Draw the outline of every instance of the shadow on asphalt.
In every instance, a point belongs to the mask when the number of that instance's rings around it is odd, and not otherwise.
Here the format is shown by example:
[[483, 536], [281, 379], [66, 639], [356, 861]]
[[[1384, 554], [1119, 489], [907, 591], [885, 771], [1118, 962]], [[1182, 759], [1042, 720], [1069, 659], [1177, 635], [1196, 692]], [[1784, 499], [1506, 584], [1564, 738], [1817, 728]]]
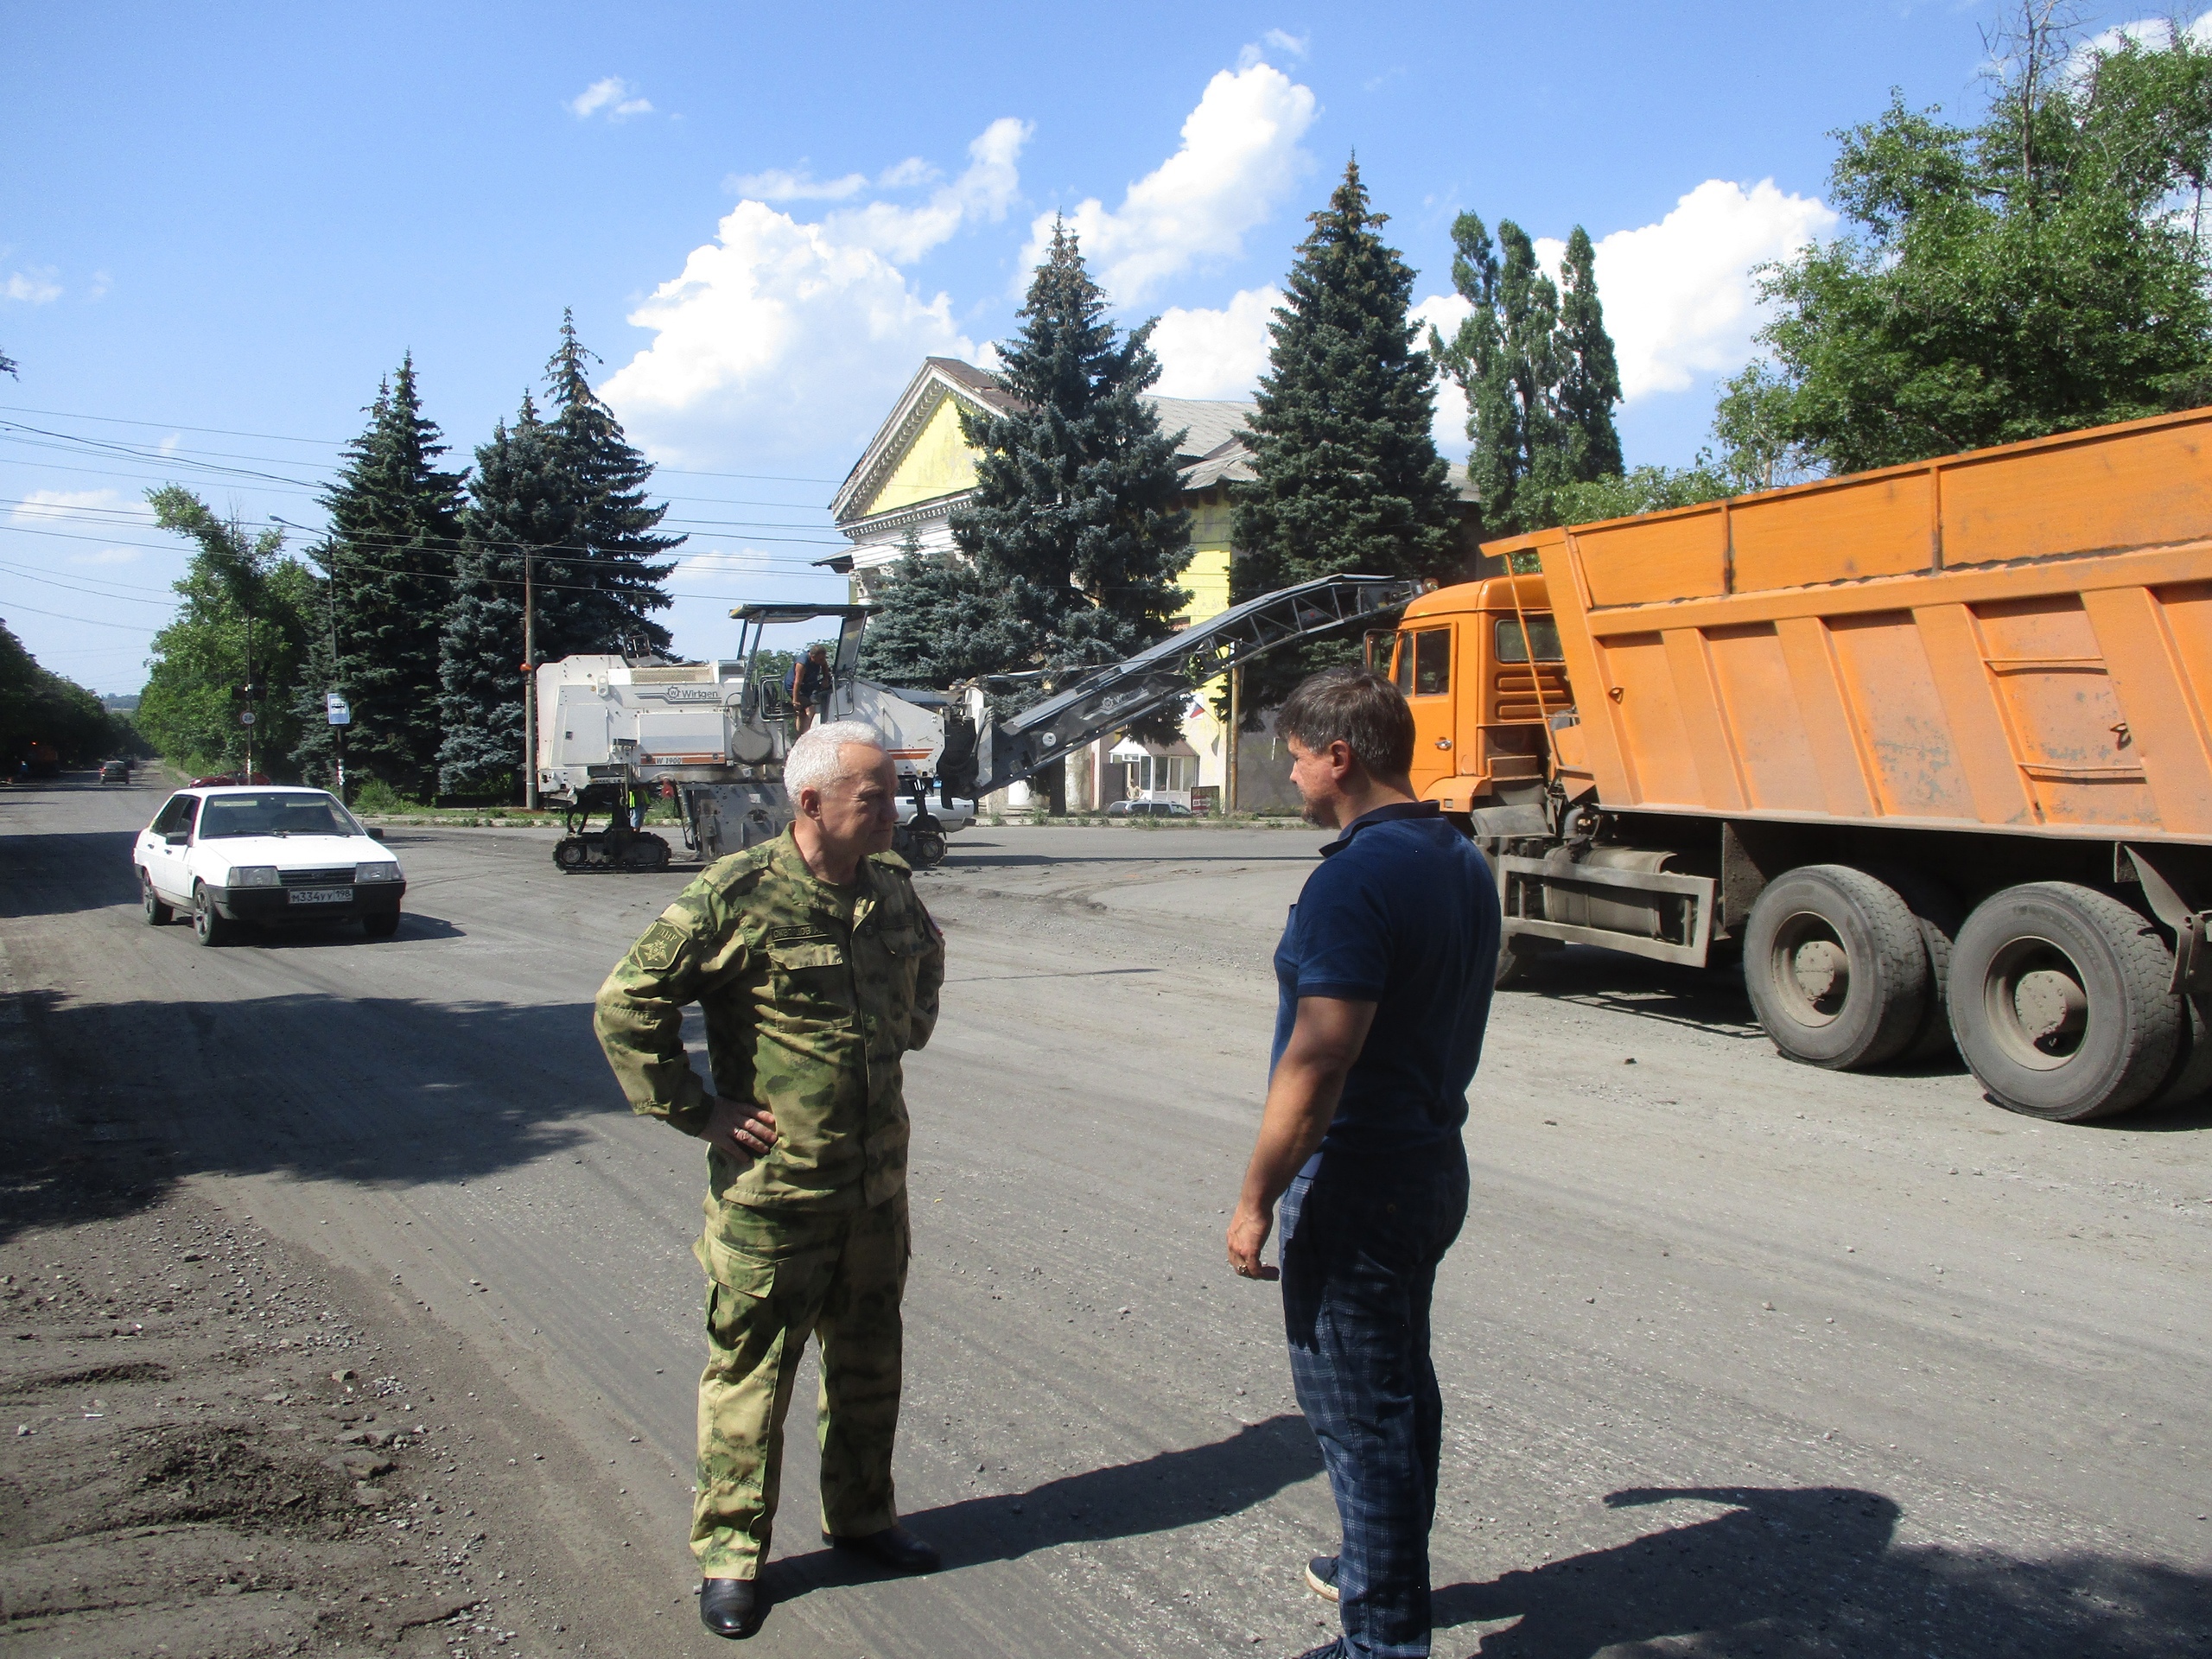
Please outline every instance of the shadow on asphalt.
[[75, 913], [120, 905], [136, 906], [140, 894], [130, 857], [137, 831], [73, 831], [58, 834], [11, 834], [6, 838], [8, 878], [0, 883], [0, 917], [14, 918]]
[[1729, 1513], [1491, 1580], [1439, 1588], [1433, 1606], [1438, 1629], [1511, 1619], [1510, 1627], [1484, 1633], [1475, 1648], [1440, 1638], [1437, 1652], [1491, 1659], [1589, 1659], [1605, 1652], [1664, 1649], [1712, 1659], [1814, 1659], [1814, 1656], [1936, 1654], [2009, 1659], [2137, 1659], [2205, 1651], [2212, 1625], [2212, 1577], [2145, 1562], [2079, 1553], [2031, 1561], [1931, 1545], [1898, 1545], [1894, 1535], [1901, 1510], [1892, 1500], [1862, 1490], [1821, 1487], [1796, 1489], [1656, 1489], [1613, 1492], [1605, 1501], [1616, 1509], [1686, 1500], [1731, 1505]]
[[[531, 1006], [296, 994], [239, 1000], [103, 1004], [44, 989], [0, 1000], [0, 1060], [16, 1077], [54, 1078], [60, 1096], [19, 1090], [0, 1129], [0, 1238], [43, 1225], [85, 1222], [136, 1211], [196, 1173], [270, 1173], [377, 1185], [457, 1182], [491, 1174], [586, 1141], [589, 1121], [628, 1115], [593, 1034], [589, 1004]], [[87, 1199], [84, 1182], [66, 1179], [89, 1162], [103, 1173]], [[329, 942], [348, 949], [392, 950], [340, 937]]]
[[[1040, 1550], [1176, 1530], [1255, 1508], [1285, 1489], [1321, 1473], [1322, 1465], [1312, 1432], [1300, 1415], [1281, 1414], [1244, 1427], [1226, 1440], [1056, 1479], [1023, 1492], [977, 1497], [903, 1517], [917, 1534], [940, 1549], [948, 1570], [1014, 1560]], [[768, 1568], [770, 1594], [779, 1600], [794, 1599], [806, 1591], [881, 1577], [880, 1572], [846, 1554], [824, 1548], [778, 1560]]]

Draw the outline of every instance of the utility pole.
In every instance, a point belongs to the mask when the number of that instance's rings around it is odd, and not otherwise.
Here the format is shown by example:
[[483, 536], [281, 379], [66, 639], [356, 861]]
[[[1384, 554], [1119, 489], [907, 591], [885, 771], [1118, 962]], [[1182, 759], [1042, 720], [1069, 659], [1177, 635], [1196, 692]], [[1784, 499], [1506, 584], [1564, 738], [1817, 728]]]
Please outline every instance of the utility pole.
[[1232, 665], [1230, 673], [1228, 730], [1226, 735], [1226, 755], [1224, 802], [1224, 817], [1238, 812], [1238, 753], [1241, 726], [1241, 689], [1243, 672], [1241, 665]]

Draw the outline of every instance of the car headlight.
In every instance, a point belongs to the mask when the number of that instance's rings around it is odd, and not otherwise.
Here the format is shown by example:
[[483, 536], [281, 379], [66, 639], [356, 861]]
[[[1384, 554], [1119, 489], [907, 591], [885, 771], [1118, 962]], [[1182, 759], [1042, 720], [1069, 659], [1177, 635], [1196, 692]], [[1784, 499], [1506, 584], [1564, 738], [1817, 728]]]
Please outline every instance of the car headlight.
[[273, 887], [281, 885], [277, 868], [271, 866], [231, 867], [226, 873], [224, 885], [228, 888], [251, 887]]
[[395, 861], [359, 864], [357, 869], [356, 882], [361, 885], [397, 882], [401, 880], [401, 868]]

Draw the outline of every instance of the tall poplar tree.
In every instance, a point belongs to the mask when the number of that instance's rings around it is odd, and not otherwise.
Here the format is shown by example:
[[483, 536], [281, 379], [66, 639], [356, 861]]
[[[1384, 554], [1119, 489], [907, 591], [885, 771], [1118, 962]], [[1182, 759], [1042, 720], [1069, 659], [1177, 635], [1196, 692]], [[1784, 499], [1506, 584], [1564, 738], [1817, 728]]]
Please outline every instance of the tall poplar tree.
[[[1299, 580], [1348, 572], [1408, 576], [1444, 575], [1453, 556], [1458, 503], [1431, 435], [1436, 373], [1408, 317], [1414, 273], [1379, 234], [1388, 216], [1373, 212], [1354, 160], [1301, 245], [1287, 281], [1287, 300], [1274, 314], [1268, 370], [1261, 380], [1249, 435], [1256, 478], [1238, 492], [1231, 595], [1238, 602]], [[1306, 671], [1346, 657], [1357, 645], [1332, 640], [1300, 652], [1277, 652], [1245, 671], [1245, 707], [1274, 706]]]
[[1611, 411], [1621, 397], [1617, 359], [1595, 285], [1593, 246], [1582, 226], [1574, 227], [1562, 265], [1563, 289], [1542, 271], [1531, 237], [1511, 219], [1499, 222], [1496, 248], [1480, 216], [1465, 212], [1453, 223], [1455, 289], [1471, 308], [1449, 344], [1432, 333], [1432, 344], [1446, 371], [1462, 388], [1469, 405], [1470, 473], [1486, 532], [1500, 536], [1553, 523], [1555, 498], [1569, 486], [1620, 474], [1623, 454]]
[[350, 772], [379, 777], [405, 795], [418, 796], [434, 781], [441, 741], [441, 634], [460, 547], [463, 476], [436, 466], [447, 449], [438, 426], [423, 416], [410, 353], [369, 408], [369, 427], [347, 446], [336, 483], [322, 498], [331, 525], [315, 556], [326, 576], [324, 626], [312, 637], [296, 711], [301, 735], [293, 754], [305, 774], [328, 778], [334, 745], [324, 712], [324, 695], [335, 690], [348, 698], [353, 718], [344, 741]]
[[578, 340], [571, 313], [564, 311], [560, 345], [546, 368], [554, 412], [549, 423], [572, 478], [571, 490], [581, 505], [569, 579], [575, 584], [559, 609], [563, 633], [576, 652], [665, 651], [672, 636], [652, 614], [671, 604], [663, 584], [675, 565], [661, 557], [688, 538], [656, 533], [669, 508], [645, 499], [654, 467], [627, 440], [620, 423], [588, 384], [586, 366], [599, 360]]
[[1160, 432], [1156, 408], [1140, 396], [1160, 378], [1148, 321], [1124, 336], [1105, 315], [1106, 299], [1084, 264], [1076, 234], [1057, 221], [1050, 246], [1028, 289], [1018, 337], [1001, 347], [1001, 380], [1020, 402], [1008, 411], [959, 411], [964, 436], [977, 450], [978, 482], [968, 503], [950, 521], [954, 543], [1001, 599], [1003, 635], [1016, 657], [1002, 667], [1056, 669], [1116, 660], [1167, 636], [1190, 598], [1175, 581], [1190, 561], [1190, 515], [1180, 505], [1174, 435]]
[[564, 447], [526, 394], [512, 426], [501, 422], [491, 441], [477, 449], [457, 575], [442, 636], [440, 712], [444, 734], [438, 754], [438, 791], [449, 795], [484, 797], [512, 792], [522, 778], [526, 753], [523, 722], [524, 563], [530, 559], [538, 660], [551, 660], [580, 650], [612, 648], [579, 645], [567, 628], [571, 554], [583, 515]]

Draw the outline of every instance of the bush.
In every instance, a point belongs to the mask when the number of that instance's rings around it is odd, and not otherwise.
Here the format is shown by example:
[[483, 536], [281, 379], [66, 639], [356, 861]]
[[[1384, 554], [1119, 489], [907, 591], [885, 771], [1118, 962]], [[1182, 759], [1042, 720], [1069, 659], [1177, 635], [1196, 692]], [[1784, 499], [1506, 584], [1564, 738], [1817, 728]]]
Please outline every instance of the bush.
[[383, 779], [372, 778], [356, 791], [352, 805], [358, 811], [372, 814], [405, 811], [419, 810], [419, 804], [407, 798]]

